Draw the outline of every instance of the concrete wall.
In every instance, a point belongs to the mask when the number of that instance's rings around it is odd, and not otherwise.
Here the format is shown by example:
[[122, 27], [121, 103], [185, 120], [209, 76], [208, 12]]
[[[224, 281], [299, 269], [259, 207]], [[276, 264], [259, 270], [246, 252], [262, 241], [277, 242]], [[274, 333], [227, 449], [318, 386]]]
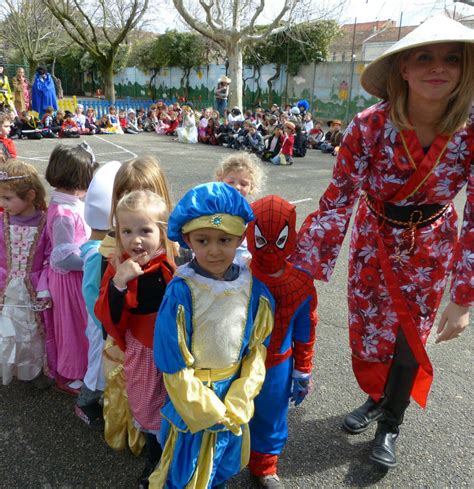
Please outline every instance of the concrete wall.
[[[287, 78], [284, 65], [279, 75], [273, 80], [271, 94], [268, 81], [276, 75], [276, 65], [265, 65], [258, 71], [248, 67], [244, 71], [245, 88], [244, 95], [244, 104], [247, 109], [260, 103], [264, 108], [274, 102], [278, 104], [292, 103], [302, 98], [309, 100], [314, 114], [321, 118], [333, 118], [350, 119], [356, 112], [375, 103], [376, 99], [365, 92], [360, 85], [359, 80], [364, 64], [355, 62], [351, 88], [351, 62], [328, 62], [302, 66], [298, 74]], [[197, 107], [210, 106], [214, 103], [214, 90], [221, 75], [225, 74], [225, 65], [209, 65], [211, 66], [193, 68], [189, 73], [188, 88], [181, 68], [164, 68], [159, 71], [150, 86], [151, 72], [143, 72], [135, 68], [126, 68], [114, 77], [118, 97], [134, 97], [172, 100], [182, 97], [192, 100]]]

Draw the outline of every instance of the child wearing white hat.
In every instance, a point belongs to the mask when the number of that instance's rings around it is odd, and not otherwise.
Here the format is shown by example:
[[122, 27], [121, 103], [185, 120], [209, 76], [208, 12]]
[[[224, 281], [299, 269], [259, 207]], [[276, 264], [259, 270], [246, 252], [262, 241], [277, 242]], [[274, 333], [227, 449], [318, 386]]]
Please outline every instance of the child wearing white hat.
[[85, 199], [84, 217], [91, 230], [90, 239], [80, 247], [84, 265], [83, 284], [82, 288], [88, 316], [86, 334], [89, 344], [87, 370], [80, 393], [76, 402], [75, 412], [92, 430], [103, 430], [104, 426], [102, 407], [99, 402], [104, 390], [105, 382], [102, 367], [102, 353], [104, 345], [103, 328], [94, 313], [94, 307], [99, 293], [103, 264], [103, 259], [99, 249], [111, 226], [111, 218], [110, 220], [113, 187], [115, 176], [121, 165], [117, 160], [104, 165], [97, 171], [92, 180]]

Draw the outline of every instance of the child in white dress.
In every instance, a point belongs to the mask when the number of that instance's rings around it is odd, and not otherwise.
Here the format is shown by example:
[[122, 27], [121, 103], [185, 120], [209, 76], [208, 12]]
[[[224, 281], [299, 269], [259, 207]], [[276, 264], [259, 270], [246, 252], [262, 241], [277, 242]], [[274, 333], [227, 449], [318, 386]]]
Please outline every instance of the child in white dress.
[[3, 208], [0, 218], [0, 292], [1, 307], [0, 318], [0, 376], [4, 385], [9, 384], [14, 376], [23, 381], [30, 381], [40, 376], [43, 369], [45, 356], [44, 317], [42, 312], [50, 306], [47, 276], [51, 246], [45, 231], [45, 191], [34, 166], [18, 161], [11, 161], [2, 166], [0, 174], [0, 204]]

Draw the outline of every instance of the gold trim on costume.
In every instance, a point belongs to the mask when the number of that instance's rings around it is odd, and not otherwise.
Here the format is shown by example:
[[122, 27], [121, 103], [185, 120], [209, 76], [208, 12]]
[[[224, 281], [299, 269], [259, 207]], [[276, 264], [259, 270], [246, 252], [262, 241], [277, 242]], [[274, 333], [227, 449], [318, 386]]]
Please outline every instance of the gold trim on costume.
[[178, 432], [174, 425], [170, 424], [170, 431], [163, 450], [159, 463], [149, 478], [149, 489], [162, 489], [165, 485], [173, 457], [178, 436]]
[[113, 449], [117, 451], [125, 449], [127, 445], [136, 457], [140, 454], [145, 444], [145, 439], [144, 434], [135, 427], [132, 414], [129, 407], [127, 394], [125, 384], [125, 378], [123, 364], [123, 353], [116, 344], [114, 340], [109, 336], [105, 343], [103, 353], [103, 367], [105, 379], [104, 400], [104, 407], [103, 412], [105, 425], [104, 430], [104, 438], [107, 444]]
[[250, 429], [248, 424], [244, 424], [242, 427], [242, 437], [241, 458], [241, 462], [240, 469], [243, 470], [247, 466], [249, 462], [251, 449], [250, 436]]
[[186, 486], [186, 489], [203, 489], [208, 487], [213, 467], [214, 461], [215, 449], [217, 438], [217, 434], [214, 432], [205, 432], [202, 437], [201, 445], [197, 464], [192, 478]]
[[216, 214], [214, 215], [209, 215], [201, 216], [190, 221], [183, 225], [182, 229], [182, 233], [185, 234], [195, 230], [207, 228], [220, 230], [231, 235], [242, 236], [246, 228], [245, 222], [241, 217], [228, 214]]
[[185, 310], [183, 305], [179, 304], [176, 317], [177, 331], [178, 343], [180, 350], [187, 367], [192, 366], [194, 362], [194, 358], [188, 349], [186, 339], [187, 339], [186, 330]]
[[213, 382], [224, 380], [231, 377], [237, 373], [241, 365], [240, 362], [236, 364], [226, 368], [202, 369], [199, 368], [195, 369], [195, 376], [203, 382], [205, 382], [209, 385]]
[[[419, 184], [410, 194], [406, 196], [404, 200], [405, 200], [414, 195], [426, 181], [430, 176], [439, 164], [444, 153], [451, 139], [450, 135], [443, 148], [440, 152], [435, 163], [430, 170]], [[417, 169], [416, 165], [404, 139], [402, 132], [400, 132], [402, 142], [410, 160], [415, 169]]]
[[416, 170], [417, 168], [416, 164], [408, 148], [406, 141], [402, 132], [401, 130], [400, 132], [399, 132], [402, 143], [406, 153], [407, 153], [409, 160], [413, 168]]

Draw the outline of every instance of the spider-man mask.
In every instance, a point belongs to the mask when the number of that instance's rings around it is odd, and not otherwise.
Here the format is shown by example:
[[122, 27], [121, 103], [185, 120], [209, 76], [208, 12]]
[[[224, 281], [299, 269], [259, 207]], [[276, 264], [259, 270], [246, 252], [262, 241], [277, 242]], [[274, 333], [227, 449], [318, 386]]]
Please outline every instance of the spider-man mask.
[[278, 196], [271, 195], [258, 200], [251, 205], [255, 215], [255, 220], [249, 223], [247, 230], [247, 240], [248, 248], [252, 255], [252, 266], [258, 268], [262, 273], [269, 274], [275, 273], [284, 267], [286, 258], [294, 251], [296, 243], [296, 215], [295, 206]]

